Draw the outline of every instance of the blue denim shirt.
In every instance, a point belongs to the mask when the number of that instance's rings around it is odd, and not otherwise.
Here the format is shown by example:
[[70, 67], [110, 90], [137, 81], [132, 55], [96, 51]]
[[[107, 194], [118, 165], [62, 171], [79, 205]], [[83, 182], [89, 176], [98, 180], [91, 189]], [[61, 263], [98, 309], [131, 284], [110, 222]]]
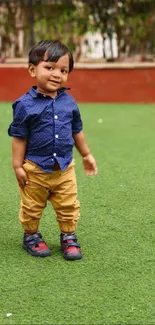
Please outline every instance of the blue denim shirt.
[[54, 164], [57, 161], [62, 171], [66, 169], [72, 160], [72, 155], [74, 143], [73, 134], [78, 133], [82, 130], [82, 123], [79, 110], [72, 96], [65, 92], [66, 88], [59, 89], [57, 96], [54, 99], [48, 96], [37, 92], [36, 87], [32, 87], [30, 91], [18, 99], [13, 104], [13, 121], [8, 130], [8, 134], [14, 137], [25, 138], [28, 142], [25, 158], [33, 162], [46, 172], [52, 172]]

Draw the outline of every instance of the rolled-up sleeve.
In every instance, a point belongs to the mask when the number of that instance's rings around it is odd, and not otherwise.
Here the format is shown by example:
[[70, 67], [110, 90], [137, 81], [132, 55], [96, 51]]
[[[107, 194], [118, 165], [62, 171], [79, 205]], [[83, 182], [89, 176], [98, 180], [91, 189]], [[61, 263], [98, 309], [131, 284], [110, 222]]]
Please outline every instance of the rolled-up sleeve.
[[73, 112], [73, 116], [72, 127], [72, 133], [80, 133], [78, 132], [82, 131], [83, 127], [83, 124], [81, 118], [80, 112], [78, 106], [75, 104]]
[[12, 105], [13, 111], [13, 121], [10, 125], [8, 131], [9, 136], [15, 137], [26, 138], [28, 137], [28, 123], [26, 110], [23, 104], [22, 103], [17, 101]]

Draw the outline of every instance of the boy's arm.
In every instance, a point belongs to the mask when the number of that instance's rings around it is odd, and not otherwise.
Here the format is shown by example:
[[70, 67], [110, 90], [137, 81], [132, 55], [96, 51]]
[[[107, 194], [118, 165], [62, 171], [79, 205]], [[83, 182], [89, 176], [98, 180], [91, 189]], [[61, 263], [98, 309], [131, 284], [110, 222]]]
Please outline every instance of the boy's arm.
[[24, 169], [23, 168], [24, 159], [27, 145], [27, 140], [22, 138], [13, 137], [12, 140], [12, 166], [14, 170], [18, 183], [21, 188], [24, 188], [27, 183], [28, 185], [28, 181], [26, 173]]
[[73, 133], [73, 137], [75, 142], [75, 145], [81, 156], [82, 156], [84, 169], [85, 173], [89, 176], [98, 174], [97, 173], [97, 167], [95, 159], [92, 155], [86, 141], [83, 131], [78, 132], [80, 133]]
[[80, 133], [74, 133], [73, 136], [75, 143], [75, 145], [77, 149], [82, 157], [87, 156], [89, 153], [90, 155], [90, 150], [86, 142], [86, 141], [83, 131], [78, 132]]

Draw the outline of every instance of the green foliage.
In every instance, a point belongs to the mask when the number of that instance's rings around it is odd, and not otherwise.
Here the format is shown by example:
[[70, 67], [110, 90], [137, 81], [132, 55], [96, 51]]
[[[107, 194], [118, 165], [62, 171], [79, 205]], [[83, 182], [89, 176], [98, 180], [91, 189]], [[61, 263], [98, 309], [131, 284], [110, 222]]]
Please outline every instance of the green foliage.
[[24, 31], [25, 39], [25, 52], [27, 53], [32, 44], [41, 39], [54, 38], [58, 38], [68, 45], [71, 50], [74, 50], [76, 46], [80, 44], [80, 38], [86, 31], [91, 30], [91, 31], [100, 30], [103, 36], [106, 32], [111, 39], [113, 32], [116, 32], [118, 37], [119, 53], [122, 54], [128, 48], [128, 55], [139, 53], [144, 56], [148, 52], [155, 53], [155, 39], [154, 35], [155, 25], [155, 7], [154, 0], [87, 0], [58, 0], [15, 0], [9, 1], [5, 0], [1, 0], [0, 3], [1, 10], [0, 15], [0, 29], [2, 37], [2, 41], [3, 47], [7, 47], [15, 43], [18, 53], [18, 33], [20, 28]]
[[[85, 10], [85, 6], [81, 6], [75, 5], [73, 1], [69, 0], [65, 1], [44, 1], [22, 0], [24, 1], [16, 0], [8, 1], [2, 0], [0, 4], [2, 8], [2, 12], [0, 18], [0, 27], [4, 26], [3, 27], [3, 32], [5, 36], [7, 36], [11, 43], [13, 37], [17, 42], [17, 36], [19, 27], [24, 30], [25, 38], [25, 46], [27, 51], [32, 45], [32, 44], [41, 39], [54, 38], [60, 39], [69, 46], [72, 51], [79, 41], [79, 37], [84, 34], [87, 29], [88, 20], [88, 16]], [[20, 11], [20, 16], [19, 18], [18, 11]], [[33, 39], [31, 38], [33, 33]]]
[[155, 11], [154, 1], [151, 0], [135, 1], [128, 0], [125, 6], [124, 7], [124, 24], [122, 32], [122, 36], [130, 46], [130, 52], [132, 53], [136, 52], [140, 52], [143, 56], [146, 52], [149, 47], [150, 51], [154, 52], [154, 46], [155, 44], [154, 37]]
[[[134, 54], [137, 52], [143, 54], [149, 49], [150, 51], [154, 52], [155, 50], [154, 27], [155, 29], [155, 5], [154, 0], [128, 0], [124, 1], [118, 0], [108, 0], [104, 1], [100, 0], [90, 0], [86, 2], [91, 21], [93, 16], [93, 22], [94, 28], [99, 29], [103, 35], [106, 33], [111, 37], [112, 33], [116, 31], [118, 38], [118, 43], [120, 52], [124, 50], [128, 45], [129, 49], [129, 54]], [[85, 1], [83, 0], [83, 4]]]
[[87, 26], [87, 20], [83, 8], [79, 10], [72, 2], [62, 2], [49, 5], [45, 5], [41, 8], [40, 6], [36, 6], [35, 11], [35, 19], [34, 28], [36, 32], [36, 39], [55, 38], [59, 39], [65, 43], [69, 46], [72, 51], [75, 48], [76, 38], [83, 34], [86, 30]]

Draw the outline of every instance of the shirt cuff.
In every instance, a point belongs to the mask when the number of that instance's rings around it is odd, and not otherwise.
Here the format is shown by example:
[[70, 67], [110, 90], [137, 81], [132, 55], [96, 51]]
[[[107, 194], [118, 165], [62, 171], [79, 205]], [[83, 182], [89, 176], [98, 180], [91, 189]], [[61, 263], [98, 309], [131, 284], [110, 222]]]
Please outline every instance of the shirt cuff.
[[26, 133], [25, 129], [21, 128], [18, 126], [19, 127], [10, 126], [8, 130], [9, 137], [10, 136], [23, 138], [27, 138], [28, 136], [27, 131]]
[[76, 125], [76, 128], [75, 125], [72, 129], [72, 133], [80, 133], [81, 132], [83, 128], [81, 124], [80, 125]]

